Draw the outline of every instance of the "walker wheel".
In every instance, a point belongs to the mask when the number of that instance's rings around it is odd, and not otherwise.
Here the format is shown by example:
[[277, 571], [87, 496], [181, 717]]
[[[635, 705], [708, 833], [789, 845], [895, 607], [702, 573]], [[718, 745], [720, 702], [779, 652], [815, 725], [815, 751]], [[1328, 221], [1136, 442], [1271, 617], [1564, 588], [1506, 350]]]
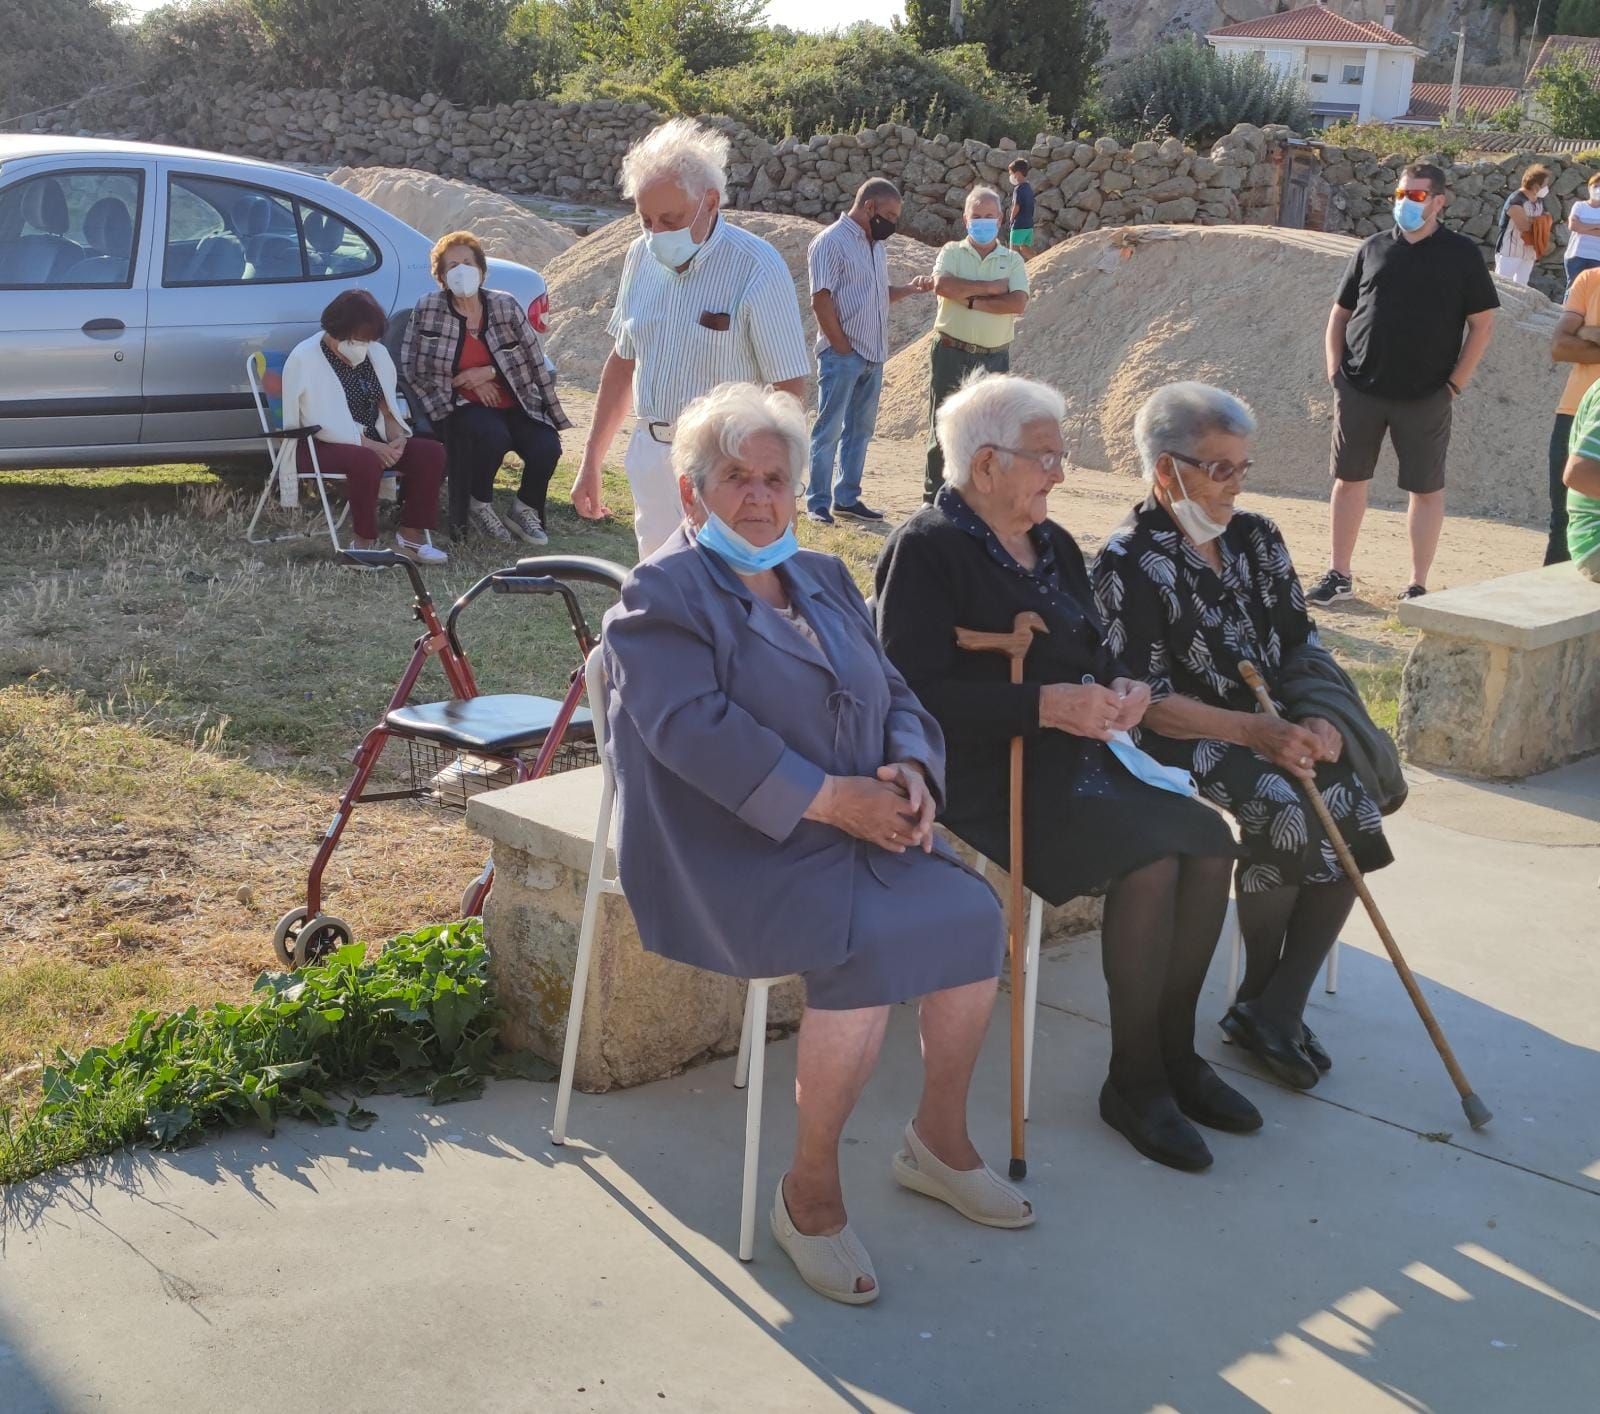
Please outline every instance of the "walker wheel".
[[273, 934], [273, 947], [280, 963], [287, 969], [292, 969], [296, 966], [294, 946], [296, 936], [307, 916], [307, 909], [303, 906], [287, 912], [279, 921]]
[[331, 953], [353, 941], [353, 931], [347, 923], [331, 915], [320, 914], [305, 923], [299, 930], [293, 942], [294, 968], [319, 962]]

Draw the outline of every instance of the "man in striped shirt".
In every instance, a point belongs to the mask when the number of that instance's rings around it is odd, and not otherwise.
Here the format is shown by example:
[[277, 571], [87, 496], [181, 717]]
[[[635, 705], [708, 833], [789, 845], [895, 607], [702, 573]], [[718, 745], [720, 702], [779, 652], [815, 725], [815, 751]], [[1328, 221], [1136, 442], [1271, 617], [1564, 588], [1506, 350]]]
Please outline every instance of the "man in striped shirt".
[[810, 361], [794, 286], [782, 256], [768, 243], [720, 218], [720, 206], [726, 195], [727, 138], [686, 118], [659, 126], [629, 150], [622, 164], [622, 194], [634, 200], [643, 231], [628, 250], [608, 331], [615, 343], [602, 372], [591, 428], [571, 497], [578, 514], [594, 520], [607, 514], [601, 499], [601, 466], [614, 437], [631, 412], [636, 421], [623, 464], [635, 501], [635, 527], [641, 559], [651, 554], [671, 536], [683, 514], [670, 456], [675, 420], [689, 403], [727, 381], [769, 384], [803, 402]]
[[818, 326], [819, 407], [812, 433], [807, 515], [814, 522], [832, 525], [834, 516], [868, 522], [882, 521], [883, 514], [860, 501], [861, 481], [867, 448], [873, 434], [885, 362], [889, 354], [888, 321], [890, 305], [906, 296], [932, 291], [932, 276], [919, 276], [906, 285], [890, 285], [885, 242], [896, 230], [902, 207], [901, 194], [892, 182], [879, 176], [861, 184], [851, 208], [812, 240], [807, 253], [812, 305]]

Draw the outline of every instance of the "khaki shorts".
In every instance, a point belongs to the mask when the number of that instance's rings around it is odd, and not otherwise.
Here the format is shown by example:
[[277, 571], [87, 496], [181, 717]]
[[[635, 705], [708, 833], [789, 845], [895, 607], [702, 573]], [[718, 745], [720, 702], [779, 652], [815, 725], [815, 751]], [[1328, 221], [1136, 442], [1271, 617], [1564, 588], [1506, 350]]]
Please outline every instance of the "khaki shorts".
[[1453, 397], [1447, 387], [1428, 397], [1412, 400], [1385, 399], [1354, 388], [1340, 372], [1335, 378], [1335, 412], [1330, 472], [1335, 479], [1354, 482], [1371, 480], [1386, 432], [1394, 448], [1399, 464], [1398, 485], [1407, 492], [1425, 494], [1443, 490], [1452, 418]]

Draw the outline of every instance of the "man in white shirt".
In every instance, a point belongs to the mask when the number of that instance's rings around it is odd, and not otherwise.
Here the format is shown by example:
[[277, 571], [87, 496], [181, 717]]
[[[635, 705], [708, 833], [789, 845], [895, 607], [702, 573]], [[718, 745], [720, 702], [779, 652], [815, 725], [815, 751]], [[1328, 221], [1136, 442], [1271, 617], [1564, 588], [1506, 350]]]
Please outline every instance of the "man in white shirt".
[[628, 250], [608, 331], [616, 343], [603, 368], [590, 431], [571, 497], [578, 514], [594, 520], [607, 514], [601, 499], [601, 466], [614, 437], [631, 412], [636, 421], [623, 464], [635, 501], [635, 527], [641, 560], [668, 540], [683, 516], [670, 456], [675, 420], [689, 403], [727, 381], [769, 384], [801, 401], [811, 364], [792, 278], [782, 257], [769, 243], [719, 218], [726, 191], [727, 138], [686, 118], [659, 126], [629, 150], [622, 164], [622, 193], [634, 201], [643, 231]]

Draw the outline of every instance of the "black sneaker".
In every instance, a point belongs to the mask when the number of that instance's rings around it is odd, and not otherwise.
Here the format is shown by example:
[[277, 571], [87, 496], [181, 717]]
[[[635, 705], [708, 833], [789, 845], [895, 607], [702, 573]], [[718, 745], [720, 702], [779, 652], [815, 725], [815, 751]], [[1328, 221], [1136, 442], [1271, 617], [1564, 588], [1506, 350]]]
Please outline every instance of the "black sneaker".
[[1420, 584], [1412, 583], [1398, 596], [1400, 602], [1418, 599], [1425, 596], [1427, 592], [1426, 588]]
[[810, 522], [821, 525], [831, 525], [836, 524], [832, 515], [825, 507], [824, 509], [808, 509], [806, 513], [807, 518]]
[[871, 523], [882, 522], [885, 518], [885, 514], [859, 501], [849, 506], [834, 504], [833, 513], [840, 518]]
[[1324, 575], [1305, 595], [1307, 602], [1320, 605], [1327, 605], [1353, 596], [1353, 578], [1330, 568]]

